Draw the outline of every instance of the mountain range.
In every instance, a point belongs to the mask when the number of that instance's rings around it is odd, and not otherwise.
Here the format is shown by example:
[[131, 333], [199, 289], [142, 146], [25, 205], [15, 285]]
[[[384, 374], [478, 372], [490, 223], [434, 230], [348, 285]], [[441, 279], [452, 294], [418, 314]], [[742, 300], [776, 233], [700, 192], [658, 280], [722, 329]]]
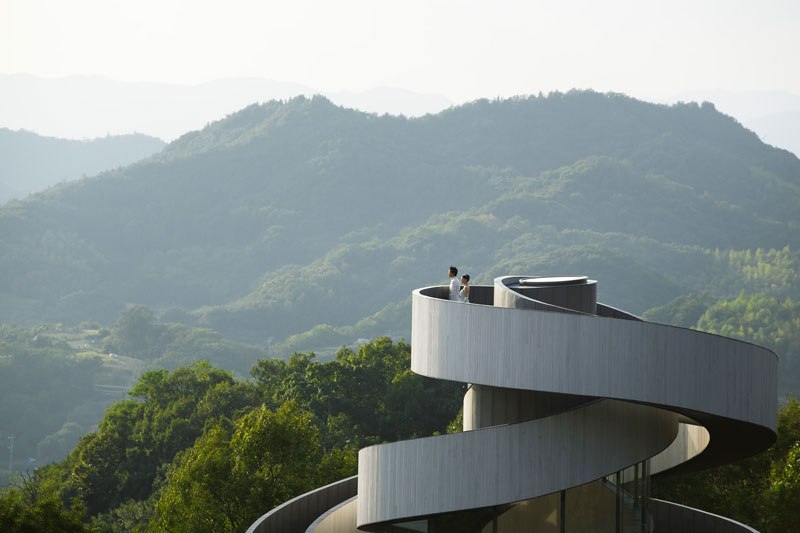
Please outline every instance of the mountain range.
[[159, 139], [140, 134], [119, 135], [80, 141], [41, 136], [29, 131], [13, 131], [0, 127], [0, 204], [15, 198], [20, 198], [58, 183], [96, 174], [105, 170], [131, 164], [161, 150], [166, 144]]
[[[160, 152], [142, 161], [52, 188], [0, 207], [0, 322], [24, 324], [94, 321], [109, 325], [133, 303], [151, 307], [165, 320], [212, 328], [236, 340], [293, 349], [318, 349], [380, 334], [408, 336], [408, 295], [413, 288], [445, 282], [447, 265], [456, 264], [480, 285], [501, 274], [585, 274], [600, 280], [599, 299], [638, 314], [696, 291], [709, 290], [719, 296], [737, 294], [749, 277], [719, 259], [719, 251], [800, 248], [800, 160], [791, 153], [763, 144], [756, 135], [709, 104], [655, 105], [617, 94], [574, 91], [543, 96], [479, 101], [416, 118], [372, 114], [338, 107], [322, 96], [251, 105], [172, 142]], [[797, 298], [798, 287], [792, 281], [780, 290]]]
[[[171, 141], [252, 103], [291, 99], [296, 96], [321, 94], [337, 105], [377, 114], [390, 114], [414, 117], [437, 113], [460, 103], [439, 94], [423, 93], [392, 87], [378, 87], [360, 91], [325, 90], [296, 83], [258, 78], [226, 78], [193, 85], [118, 81], [99, 76], [72, 76], [56, 78], [44, 78], [27, 74], [0, 74], [0, 127], [33, 131], [43, 135], [74, 139], [93, 138], [139, 132]], [[797, 119], [800, 108], [800, 95], [784, 92], [733, 92], [717, 90], [697, 90], [672, 94], [640, 94], [641, 99], [665, 104], [710, 101], [722, 112], [731, 116], [758, 134], [762, 141], [800, 155], [800, 130]]]
[[[35, 131], [45, 135], [74, 139], [141, 132], [170, 141], [189, 131], [198, 129], [222, 116], [236, 111], [252, 103], [274, 100], [287, 100], [299, 95], [312, 96], [323, 91], [296, 83], [256, 78], [227, 78], [194, 85], [134, 82], [124, 82], [98, 76], [73, 76], [58, 78], [45, 78], [24, 74], [0, 74], [0, 127]], [[440, 95], [421, 93], [390, 87], [380, 87], [361, 91], [328, 91], [323, 94], [339, 105], [369, 112], [416, 116], [437, 112], [451, 106], [452, 102]]]

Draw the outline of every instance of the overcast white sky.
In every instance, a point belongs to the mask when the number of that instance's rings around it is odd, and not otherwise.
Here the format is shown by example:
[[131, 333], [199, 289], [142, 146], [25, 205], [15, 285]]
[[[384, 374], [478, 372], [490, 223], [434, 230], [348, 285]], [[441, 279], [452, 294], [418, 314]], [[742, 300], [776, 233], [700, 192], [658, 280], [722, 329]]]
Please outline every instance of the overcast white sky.
[[28, 73], [48, 78], [91, 73], [119, 80], [194, 84], [227, 77], [255, 77], [300, 83], [323, 91], [360, 90], [384, 86], [441, 94], [456, 102], [479, 98], [582, 88], [622, 92], [647, 99], [694, 90], [764, 91], [773, 90], [800, 94], [800, 0], [627, 1], [555, 0], [432, 1], [328, 0], [249, 1], [245, 0], [0, 0], [0, 74]]

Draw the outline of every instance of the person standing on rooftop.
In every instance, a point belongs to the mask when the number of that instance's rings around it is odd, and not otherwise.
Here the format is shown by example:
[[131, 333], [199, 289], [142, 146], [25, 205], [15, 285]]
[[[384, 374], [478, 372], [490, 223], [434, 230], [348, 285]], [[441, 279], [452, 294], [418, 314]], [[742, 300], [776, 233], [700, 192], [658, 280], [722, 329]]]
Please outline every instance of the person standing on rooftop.
[[469, 287], [470, 276], [467, 274], [463, 274], [461, 277], [461, 283], [462, 287], [459, 293], [459, 300], [465, 303], [469, 303], [470, 285]]
[[460, 289], [460, 283], [458, 277], [458, 269], [454, 266], [450, 266], [448, 274], [449, 276], [449, 300], [460, 301], [459, 293]]

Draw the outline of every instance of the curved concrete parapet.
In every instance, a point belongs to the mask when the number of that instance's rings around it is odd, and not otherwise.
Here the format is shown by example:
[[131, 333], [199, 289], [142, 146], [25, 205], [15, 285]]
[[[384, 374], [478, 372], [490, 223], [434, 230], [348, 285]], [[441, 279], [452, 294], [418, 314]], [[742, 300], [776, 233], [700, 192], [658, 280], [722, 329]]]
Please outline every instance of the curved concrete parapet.
[[[731, 462], [767, 449], [775, 439], [777, 357], [770, 351], [748, 343], [690, 330], [644, 322], [628, 313], [596, 302], [596, 283], [583, 277], [550, 279], [510, 276], [496, 279], [493, 287], [473, 287], [473, 305], [441, 299], [442, 287], [421, 288], [412, 294], [412, 371], [425, 376], [473, 384], [465, 398], [465, 429], [464, 433], [372, 446], [359, 453], [357, 524], [360, 530], [380, 530], [386, 524], [468, 510], [489, 509], [562, 491], [561, 513], [565, 510], [563, 491], [594, 481], [622, 484], [628, 466], [648, 475], [671, 469], [695, 469]], [[617, 521], [625, 505], [624, 497], [617, 492]]]
[[[722, 516], [666, 501], [651, 498], [650, 505], [654, 520], [654, 531], [701, 531], [705, 533], [758, 533], [758, 531], [746, 525]], [[702, 528], [697, 526], [698, 521], [702, 523]]]
[[316, 519], [305, 531], [307, 533], [353, 533], [357, 531], [355, 527], [356, 519], [356, 514], [357, 496], [354, 496], [337, 505], [326, 512]]
[[[615, 401], [599, 401], [582, 408], [536, 420], [450, 435], [412, 440], [366, 448], [359, 453], [358, 522], [359, 526], [417, 516], [487, 507], [534, 498], [593, 481], [653, 456], [668, 446], [677, 434], [677, 415], [667, 411]], [[369, 472], [381, 472], [381, 476], [370, 476]]]
[[[702, 465], [720, 464], [761, 451], [773, 443], [777, 412], [776, 391], [777, 357], [770, 350], [741, 341], [686, 329], [644, 322], [587, 315], [479, 305], [459, 305], [425, 295], [428, 289], [419, 289], [412, 295], [412, 371], [426, 376], [504, 388], [562, 393], [598, 398], [611, 398], [664, 407], [682, 414], [703, 425], [710, 431], [735, 432], [738, 438], [710, 444]], [[495, 292], [509, 292], [502, 286], [495, 285]]]
[[333, 507], [355, 496], [357, 484], [357, 476], [352, 476], [306, 493], [286, 502], [263, 515], [247, 529], [247, 533], [275, 533], [302, 532], [321, 515]]

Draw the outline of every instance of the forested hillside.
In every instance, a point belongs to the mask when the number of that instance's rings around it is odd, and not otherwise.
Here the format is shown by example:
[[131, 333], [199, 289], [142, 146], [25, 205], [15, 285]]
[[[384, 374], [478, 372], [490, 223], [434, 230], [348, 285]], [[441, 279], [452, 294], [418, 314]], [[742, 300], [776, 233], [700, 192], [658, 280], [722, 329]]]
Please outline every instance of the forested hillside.
[[[95, 432], [86, 435], [64, 461], [26, 473], [15, 481], [15, 488], [0, 492], [0, 530], [7, 531], [219, 531], [242, 531], [266, 510], [306, 490], [355, 474], [358, 448], [374, 443], [444, 432], [460, 408], [464, 385], [421, 377], [410, 371], [410, 345], [381, 337], [354, 350], [342, 347], [331, 362], [317, 362], [312, 354], [293, 354], [288, 361], [264, 359], [252, 368], [253, 380], [245, 381], [203, 361], [171, 371], [157, 370], [143, 374], [127, 399], [110, 406]], [[82, 528], [82, 520], [92, 523]]]
[[[128, 303], [144, 304], [159, 312], [169, 310], [242, 340], [263, 342], [270, 337], [278, 341], [322, 323], [344, 327], [406, 298], [412, 288], [441, 280], [444, 267], [454, 262], [485, 282], [489, 275], [514, 266], [530, 273], [575, 270], [601, 278], [601, 297], [638, 313], [707, 284], [698, 275], [691, 286], [674, 265], [693, 258], [692, 272], [713, 249], [799, 249], [800, 161], [790, 153], [766, 146], [753, 134], [709, 105], [657, 106], [614, 94], [573, 93], [497, 101], [480, 101], [419, 119], [371, 115], [339, 108], [321, 97], [254, 105], [172, 143], [156, 158], [61, 187], [0, 209], [0, 321], [22, 323], [98, 321], [110, 325]], [[663, 259], [652, 262], [651, 250]]]
[[56, 334], [53, 326], [40, 326], [28, 329], [0, 326], [0, 438], [7, 446], [11, 446], [9, 461], [16, 455], [13, 467], [18, 468], [33, 468], [63, 458], [74, 446], [82, 435], [94, 429], [105, 409], [115, 401], [123, 398], [138, 376], [139, 361], [123, 358], [113, 358], [101, 355], [87, 345], [90, 341], [72, 332]]
[[[424, 436], [435, 432], [460, 431], [459, 409], [465, 385], [422, 377], [410, 372], [410, 345], [383, 337], [354, 349], [341, 348], [333, 361], [320, 362], [311, 354], [295, 353], [286, 361], [266, 358], [252, 368], [252, 381], [240, 380], [206, 362], [143, 374], [131, 392], [132, 398], [110, 406], [95, 432], [86, 435], [64, 461], [18, 475], [12, 487], [0, 492], [0, 527], [3, 531], [152, 532], [241, 532], [265, 511], [301, 493], [356, 473], [356, 450], [372, 443]], [[740, 463], [685, 477], [653, 481], [656, 494], [756, 524], [764, 533], [789, 532], [796, 520], [796, 500], [800, 490], [797, 468], [800, 464], [800, 406], [791, 399], [778, 414], [778, 442], [770, 451]]]
[[106, 409], [114, 402], [125, 399], [142, 373], [157, 369], [174, 369], [201, 359], [226, 368], [239, 378], [247, 376], [254, 361], [268, 357], [267, 349], [228, 340], [212, 330], [192, 327], [177, 323], [159, 324], [149, 309], [139, 306], [125, 311], [110, 329], [87, 323], [74, 327], [52, 324], [26, 328], [0, 325], [0, 439], [9, 446], [9, 458], [0, 469], [0, 485], [6, 480], [6, 467], [10, 464], [15, 471], [30, 469], [63, 459], [85, 434], [96, 429]]
[[152, 155], [162, 149], [165, 143], [159, 139], [141, 134], [110, 136], [89, 140], [69, 140], [42, 136], [26, 131], [14, 131], [0, 127], [0, 204], [12, 198], [21, 198], [30, 193], [41, 190], [61, 182], [72, 180], [129, 164]]

